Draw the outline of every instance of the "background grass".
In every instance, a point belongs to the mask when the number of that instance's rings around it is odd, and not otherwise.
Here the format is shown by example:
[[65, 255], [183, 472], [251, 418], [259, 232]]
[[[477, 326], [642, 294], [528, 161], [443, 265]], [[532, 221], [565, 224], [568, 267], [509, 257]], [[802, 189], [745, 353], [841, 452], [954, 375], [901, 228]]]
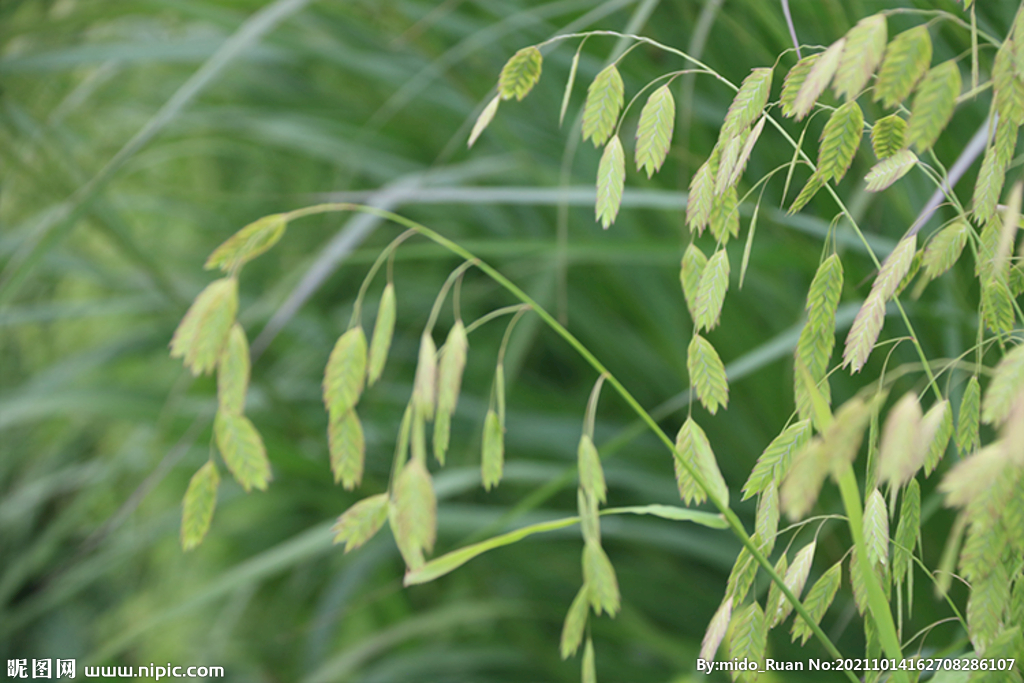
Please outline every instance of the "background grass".
[[[8, 658], [75, 657], [82, 663], [222, 665], [236, 681], [576, 681], [579, 664], [556, 655], [561, 619], [581, 581], [578, 531], [555, 532], [484, 556], [433, 584], [403, 590], [401, 561], [387, 532], [348, 557], [330, 544], [329, 525], [358, 497], [385, 489], [397, 425], [410, 391], [419, 332], [454, 258], [416, 239], [399, 250], [394, 269], [399, 303], [397, 338], [383, 380], [362, 399], [369, 460], [362, 490], [350, 494], [331, 484], [319, 383], [330, 348], [347, 323], [354, 294], [371, 261], [397, 230], [361, 217], [317, 216], [292, 226], [283, 242], [243, 273], [240, 316], [257, 353], [248, 410], [267, 442], [275, 478], [268, 492], [248, 495], [226, 481], [208, 539], [188, 556], [177, 545], [180, 502], [190, 475], [209, 455], [216, 386], [209, 378], [192, 379], [167, 354], [167, 343], [188, 302], [211, 278], [200, 268], [208, 252], [241, 226], [265, 214], [332, 198], [352, 198], [395, 209], [472, 248], [553, 310], [674, 434], [687, 411], [685, 351], [691, 328], [678, 284], [685, 186], [713, 144], [732, 94], [712, 79], [678, 80], [679, 119], [669, 161], [654, 181], [629, 170], [625, 208], [607, 233], [594, 224], [591, 188], [599, 154], [572, 134], [587, 83], [622, 46], [612, 37], [587, 41], [565, 126], [556, 120], [574, 44], [546, 52], [542, 80], [527, 100], [506, 104], [471, 153], [464, 141], [504, 62], [516, 49], [562, 32], [602, 28], [643, 33], [699, 57], [734, 82], [793, 47], [778, 2], [708, 0], [309, 2], [299, 0], [2, 0], [0, 6], [0, 491], [0, 653]], [[439, 553], [506, 528], [573, 511], [575, 447], [594, 373], [561, 342], [528, 315], [514, 333], [506, 362], [509, 407], [506, 478], [492, 494], [478, 487], [480, 430], [503, 324], [491, 323], [474, 332], [448, 467], [435, 473], [441, 503]], [[730, 409], [712, 417], [695, 407], [733, 492], [792, 412], [791, 357], [806, 292], [836, 208], [823, 194], [798, 216], [783, 215], [781, 173], [766, 188], [745, 286], [736, 289], [742, 241], [729, 245], [734, 277], [720, 327], [709, 335], [732, 374]], [[623, 590], [621, 617], [592, 622], [602, 680], [686, 681], [739, 546], [727, 533], [648, 519], [606, 519], [602, 529]], [[609, 392], [598, 412], [597, 442], [605, 457], [612, 505], [678, 501], [670, 457]], [[973, 343], [977, 295], [967, 263], [933, 285], [911, 311], [928, 357], [955, 357]], [[882, 254], [908, 228], [934, 188], [922, 173], [912, 173], [887, 194], [868, 195], [861, 180], [872, 160], [866, 144], [840, 190]], [[830, 44], [858, 20], [893, 3], [793, 1], [797, 34], [804, 45]], [[961, 105], [935, 154], [950, 165], [985, 118], [988, 99]], [[846, 586], [823, 623], [843, 653], [864, 652], [862, 630]], [[621, 64], [628, 95], [681, 63], [641, 46]], [[873, 268], [847, 227], [839, 230], [850, 303], [863, 297]], [[461, 294], [466, 320], [513, 302], [493, 284], [471, 271]], [[925, 560], [934, 567], [952, 519], [925, 484]], [[766, 130], [740, 188], [790, 160], [792, 151], [777, 133]], [[970, 34], [948, 21], [932, 26], [936, 62], [968, 51]], [[824, 525], [812, 578], [842, 556], [849, 544], [841, 524]], [[1016, 8], [1008, 3], [978, 3], [978, 28], [1002, 37]], [[915, 625], [951, 616], [919, 585]], [[818, 644], [799, 651], [777, 634], [769, 646], [778, 659], [821, 656]], [[925, 642], [926, 650], [964, 642], [957, 626], [940, 626]], [[853, 394], [862, 380], [838, 373], [832, 387], [838, 401]], [[922, 20], [919, 14], [890, 18], [889, 36]], [[920, 2], [902, 6], [961, 12], [956, 2]], [[818, 511], [838, 512], [838, 496], [828, 486]], [[904, 343], [889, 364], [917, 360]], [[773, 94], [795, 56], [782, 56]], [[634, 107], [622, 130], [631, 139], [639, 109]], [[380, 284], [372, 288], [364, 325], [375, 310]], [[739, 503], [738, 510], [752, 526], [753, 506]], [[982, 48], [981, 67], [987, 71], [994, 51]], [[968, 198], [974, 171], [956, 189]], [[963, 377], [949, 378], [954, 402]]]

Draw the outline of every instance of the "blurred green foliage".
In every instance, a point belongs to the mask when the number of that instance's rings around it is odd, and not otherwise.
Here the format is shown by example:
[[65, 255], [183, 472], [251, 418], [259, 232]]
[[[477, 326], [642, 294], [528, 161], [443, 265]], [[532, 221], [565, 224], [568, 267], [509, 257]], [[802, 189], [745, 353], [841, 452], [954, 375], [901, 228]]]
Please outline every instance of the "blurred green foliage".
[[[281, 0], [3, 0], [0, 4], [0, 584], [0, 652], [8, 658], [75, 657], [82, 663], [221, 665], [235, 681], [574, 681], [579, 663], [558, 659], [558, 632], [580, 580], [578, 531], [569, 528], [485, 555], [435, 583], [402, 589], [402, 562], [387, 533], [347, 557], [330, 543], [329, 525], [356, 499], [385, 489], [397, 425], [411, 388], [418, 337], [437, 290], [457, 260], [431, 245], [412, 239], [397, 255], [398, 331], [384, 378], [362, 398], [369, 459], [362, 490], [349, 494], [331, 483], [319, 383], [332, 343], [345, 328], [358, 285], [377, 252], [398, 233], [377, 221], [332, 215], [305, 219], [242, 277], [240, 318], [255, 346], [249, 413], [267, 442], [275, 478], [267, 492], [248, 495], [226, 478], [211, 532], [199, 549], [183, 555], [178, 544], [180, 502], [189, 478], [209, 454], [216, 387], [210, 378], [192, 379], [167, 353], [168, 340], [191, 298], [212, 278], [200, 268], [211, 249], [254, 218], [332, 197], [365, 201], [397, 210], [468, 246], [569, 322], [568, 326], [672, 433], [686, 415], [688, 317], [678, 286], [678, 263], [685, 245], [681, 192], [712, 146], [732, 93], [711, 79], [677, 81], [678, 125], [667, 163], [653, 182], [629, 170], [624, 210], [607, 233], [594, 223], [591, 185], [599, 154], [570, 134], [585, 86], [619, 47], [613, 38], [589, 39], [564, 128], [556, 120], [573, 49], [566, 45], [545, 55], [542, 81], [524, 102], [508, 102], [469, 154], [464, 140], [508, 56], [558, 32], [603, 28], [642, 33], [696, 55], [734, 82], [793, 47], [778, 2], [707, 0], [356, 2]], [[478, 486], [481, 431], [502, 324], [493, 322], [474, 333], [447, 467], [435, 474], [441, 504], [438, 552], [575, 509], [575, 454], [593, 371], [529, 315], [513, 335], [506, 363], [509, 408], [505, 480], [489, 494]], [[720, 328], [710, 335], [732, 375], [730, 408], [701, 420], [733, 492], [792, 411], [791, 357], [807, 289], [835, 208], [823, 193], [797, 217], [781, 212], [782, 173], [766, 189], [745, 286], [730, 292]], [[704, 628], [718, 603], [739, 544], [725, 533], [653, 519], [605, 519], [602, 532], [623, 589], [619, 619], [593, 621], [599, 675], [606, 680], [689, 681]], [[606, 460], [610, 505], [678, 502], [670, 457], [613, 397], [598, 410], [596, 442]], [[934, 284], [912, 311], [928, 357], [955, 357], [971, 344], [977, 295], [967, 266]], [[871, 163], [865, 147], [842, 191], [884, 254], [911, 223], [933, 189], [923, 174], [910, 174], [894, 192], [866, 194], [860, 179]], [[858, 20], [891, 2], [792, 2], [800, 42], [829, 45]], [[985, 118], [988, 101], [961, 105], [935, 152], [950, 164]], [[863, 635], [846, 588], [824, 622], [841, 652], [863, 652]], [[925, 558], [934, 566], [951, 521], [928, 482], [924, 489]], [[472, 271], [461, 292], [467, 321], [513, 301]], [[641, 46], [621, 66], [628, 94], [675, 64]], [[784, 140], [766, 132], [747, 170], [756, 179], [791, 158]], [[947, 21], [932, 30], [937, 62], [970, 50], [970, 33]], [[841, 525], [823, 526], [813, 578], [843, 555], [848, 543]], [[1004, 36], [1016, 3], [978, 4], [978, 28]], [[921, 624], [949, 615], [921, 586], [914, 606]], [[776, 634], [769, 647], [780, 660], [823, 655], [817, 643], [799, 651]], [[873, 274], [868, 258], [848, 260], [847, 281], [858, 287]], [[860, 386], [841, 372], [832, 385], [838, 403]], [[956, 639], [956, 625], [938, 627], [925, 646]], [[906, 7], [962, 11], [951, 1], [902, 3]], [[892, 16], [890, 36], [921, 18]], [[838, 495], [827, 490], [820, 512], [839, 511]], [[858, 253], [852, 234], [840, 231], [841, 250]], [[381, 289], [373, 287], [364, 324], [368, 325]], [[905, 344], [890, 363], [916, 360]], [[752, 527], [752, 503], [737, 508]]]

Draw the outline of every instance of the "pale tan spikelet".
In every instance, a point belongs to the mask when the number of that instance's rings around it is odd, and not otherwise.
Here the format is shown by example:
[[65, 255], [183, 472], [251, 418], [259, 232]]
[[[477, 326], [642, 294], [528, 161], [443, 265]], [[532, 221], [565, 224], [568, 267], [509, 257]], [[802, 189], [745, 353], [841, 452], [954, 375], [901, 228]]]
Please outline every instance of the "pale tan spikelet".
[[881, 61], [884, 54], [887, 37], [887, 26], [884, 14], [875, 14], [862, 20], [846, 34], [846, 43], [834, 80], [833, 86], [837, 96], [844, 97], [848, 100], [854, 100], [868, 83]]
[[838, 67], [846, 42], [846, 38], [841, 38], [832, 45], [813, 63], [794, 100], [792, 111], [793, 115], [797, 120], [801, 120], [809, 113], [820, 96], [829, 85]]

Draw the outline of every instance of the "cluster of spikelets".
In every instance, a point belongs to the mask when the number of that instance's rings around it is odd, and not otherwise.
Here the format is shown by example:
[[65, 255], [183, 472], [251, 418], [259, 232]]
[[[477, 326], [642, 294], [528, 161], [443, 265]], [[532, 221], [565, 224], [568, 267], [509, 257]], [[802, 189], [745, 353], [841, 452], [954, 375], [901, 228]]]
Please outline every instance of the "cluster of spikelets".
[[[789, 209], [798, 212], [828, 183], [842, 181], [859, 149], [866, 123], [857, 98], [867, 95], [890, 112], [869, 126], [876, 162], [865, 177], [868, 191], [884, 191], [919, 164], [918, 155], [931, 149], [951, 119], [961, 97], [962, 79], [956, 58], [932, 66], [932, 46], [927, 26], [913, 27], [889, 41], [885, 15], [867, 17], [827, 49], [801, 58], [785, 77], [778, 105], [783, 115], [799, 121], [815, 111], [831, 111], [823, 129], [813, 173]], [[834, 345], [836, 312], [843, 288], [843, 266], [837, 254], [831, 254], [820, 264], [807, 298], [807, 320], [797, 344], [794, 385], [798, 418], [765, 450], [744, 490], [746, 498], [760, 493], [755, 539], [767, 554], [773, 547], [780, 506], [794, 520], [810, 512], [825, 478], [856, 457], [867, 424], [881, 408], [885, 397], [849, 400], [832, 418], [827, 376]], [[699, 236], [707, 227], [719, 246], [710, 258], [692, 242], [682, 259], [681, 285], [695, 331], [687, 353], [690, 381], [698, 398], [712, 414], [729, 401], [725, 370], [714, 348], [700, 334], [717, 326], [731, 273], [725, 244], [739, 233], [737, 184], [769, 117], [772, 69], [757, 68], [743, 81], [730, 107], [711, 155], [692, 177], [687, 212], [688, 227]], [[1010, 334], [1015, 320], [1014, 298], [1024, 291], [1024, 272], [1012, 253], [1020, 215], [1021, 185], [1014, 187], [1004, 211], [996, 211], [1024, 115], [1024, 17], [1022, 13], [997, 52], [992, 72], [992, 127], [975, 190], [971, 217], [979, 225], [977, 273], [981, 282], [983, 323], [996, 334]], [[915, 473], [934, 471], [953, 433], [952, 409], [944, 398], [923, 414], [915, 396], [909, 394], [891, 409], [879, 447], [879, 458], [864, 513], [864, 540], [869, 562], [885, 590], [912, 581], [911, 554], [919, 535], [920, 495]], [[1002, 430], [1002, 437], [954, 469], [942, 484], [950, 504], [965, 507], [970, 521], [968, 543], [962, 556], [969, 577], [1000, 563], [979, 561], [981, 526], [1024, 530], [1024, 500], [1017, 482], [1024, 467], [1011, 412], [1024, 410], [1024, 359], [1019, 346], [1001, 361], [985, 400], [987, 422]], [[888, 306], [920, 272], [923, 276], [914, 294], [955, 265], [974, 230], [963, 214], [938, 230], [922, 251], [912, 230], [884, 261], [846, 339], [842, 364], [859, 373], [878, 341]], [[625, 154], [620, 137], [624, 83], [615, 63], [599, 72], [588, 90], [583, 116], [582, 136], [604, 150], [598, 166], [596, 217], [605, 229], [616, 219], [625, 185]], [[727, 595], [705, 638], [702, 657], [711, 658], [728, 628], [738, 632], [730, 657], [756, 657], [763, 649], [765, 631], [783, 621], [790, 608], [775, 585], [764, 613], [754, 602], [740, 610], [758, 567], [745, 548], [733, 569]], [[690, 418], [678, 433], [676, 466], [681, 495], [687, 503], [704, 501], [709, 493], [728, 504], [728, 494], [703, 430]], [[636, 167], [650, 176], [663, 165], [671, 144], [675, 107], [668, 82], [652, 90], [638, 120], [635, 153]], [[497, 95], [483, 110], [470, 137], [471, 146], [494, 117], [501, 100], [524, 97], [541, 77], [541, 54], [535, 46], [516, 52], [502, 71]], [[1013, 589], [1019, 603], [1024, 581], [999, 574], [972, 592], [967, 623], [979, 652], [994, 641], [1008, 600], [995, 604], [986, 591]], [[957, 443], [965, 457], [978, 452], [979, 383], [975, 375], [960, 407]], [[842, 571], [837, 563], [810, 589], [805, 605], [819, 621], [838, 589]], [[791, 567], [783, 554], [776, 569], [794, 593], [801, 593], [813, 555], [813, 543], [799, 552]], [[979, 477], [1003, 477], [996, 507], [986, 498], [982, 515], [969, 504], [982, 496]], [[889, 485], [891, 508], [903, 490], [900, 516], [889, 563], [889, 514], [885, 499], [874, 485]], [[859, 558], [852, 557], [851, 577], [859, 609], [865, 610], [868, 593]], [[984, 536], [998, 546], [1024, 550], [1019, 537]], [[818, 105], [829, 85], [843, 103], [835, 108]], [[800, 618], [793, 626], [793, 636], [807, 640], [812, 629]], [[563, 99], [562, 118], [576, 77], [577, 52]], [[798, 152], [790, 166], [787, 187], [800, 157]]]
[[[849, 560], [850, 580], [858, 610], [866, 617], [869, 655], [899, 649], [891, 614], [874, 612], [895, 592], [911, 601], [915, 548], [920, 546], [921, 493], [916, 474], [932, 475], [953, 438], [964, 459], [947, 474], [940, 486], [949, 504], [964, 510], [947, 566], [940, 567], [939, 590], [946, 590], [962, 539], [959, 568], [972, 587], [965, 619], [974, 648], [987, 657], [1011, 656], [1024, 646], [1024, 578], [1016, 561], [1024, 552], [1024, 344], [1005, 352], [983, 394], [977, 374], [969, 380], [954, 423], [952, 407], [942, 395], [926, 412], [913, 392], [890, 408], [869, 463], [864, 506], [844, 499], [856, 543]], [[866, 122], [857, 99], [868, 93], [886, 109], [901, 108], [869, 126], [877, 162], [866, 176], [868, 191], [885, 190], [921, 162], [917, 155], [930, 150], [952, 117], [963, 85], [956, 59], [931, 67], [932, 48], [927, 27], [912, 28], [889, 41], [883, 14], [864, 19], [828, 49], [801, 58], [784, 79], [778, 105], [783, 115], [800, 121], [815, 111], [828, 111], [815, 165], [797, 153], [789, 167], [787, 189], [797, 163], [806, 163], [813, 172], [789, 210], [798, 212], [823, 188], [844, 178], [860, 146]], [[846, 339], [842, 364], [860, 372], [878, 341], [888, 305], [921, 273], [917, 292], [955, 265], [968, 242], [975, 243], [983, 325], [1008, 340], [1019, 311], [1014, 300], [1024, 289], [1021, 257], [1013, 255], [1024, 187], [1017, 183], [1001, 211], [997, 208], [1024, 114], [1024, 12], [1015, 25], [996, 55], [992, 73], [992, 127], [969, 215], [981, 228], [979, 236], [964, 214], [944, 225], [920, 251], [912, 231], [879, 266], [879, 271]], [[752, 544], [766, 557], [774, 550], [781, 513], [796, 521], [810, 513], [827, 478], [847, 485], [866, 430], [885, 404], [885, 392], [851, 398], [832, 414], [828, 375], [843, 284], [843, 264], [834, 252], [821, 262], [807, 295], [807, 318], [795, 352], [795, 419], [764, 449], [743, 489], [743, 500], [759, 496]], [[577, 521], [577, 517], [521, 530], [425, 562], [436, 540], [436, 499], [427, 465], [426, 424], [433, 422], [433, 455], [443, 465], [468, 349], [468, 329], [457, 319], [439, 352], [432, 337], [437, 306], [421, 338], [412, 396], [400, 427], [390, 490], [357, 502], [339, 518], [334, 538], [348, 550], [361, 546], [388, 521], [408, 568], [407, 585], [435, 579], [486, 550]], [[695, 329], [687, 352], [690, 381], [697, 398], [711, 414], [728, 404], [728, 381], [718, 353], [702, 334], [717, 327], [731, 275], [726, 243], [740, 233], [737, 186], [765, 124], [771, 122], [772, 68], [757, 68], [739, 85], [715, 146], [691, 181], [686, 223], [697, 237], [707, 228], [718, 244], [710, 258], [692, 242], [682, 258], [681, 285]], [[213, 433], [224, 463], [246, 491], [266, 488], [271, 476], [264, 444], [244, 411], [250, 369], [247, 338], [237, 320], [238, 276], [243, 265], [275, 245], [298, 211], [268, 216], [244, 228], [213, 252], [206, 265], [227, 273], [199, 294], [174, 335], [170, 350], [196, 375], [217, 370], [218, 406]], [[363, 392], [383, 371], [395, 325], [395, 290], [390, 280], [384, 288], [370, 343], [359, 321], [360, 302], [377, 265], [362, 288], [349, 329], [337, 341], [324, 370], [323, 396], [329, 417], [328, 442], [334, 480], [350, 490], [361, 483], [365, 458], [363, 431], [355, 409]], [[598, 511], [607, 498], [604, 476], [592, 436], [601, 378], [592, 394], [578, 450], [578, 520], [583, 531], [582, 586], [568, 610], [560, 642], [563, 659], [579, 651], [590, 612], [616, 615], [620, 601], [615, 571], [600, 543], [600, 513], [627, 512], [698, 521], [698, 513], [662, 506]], [[774, 582], [763, 607], [749, 595], [760, 564], [745, 545], [730, 574], [724, 598], [707, 631], [699, 656], [710, 661], [727, 638], [730, 658], [763, 659], [768, 631], [786, 621], [794, 606]], [[607, 229], [617, 216], [625, 183], [625, 153], [619, 133], [623, 117], [624, 83], [615, 63], [610, 64], [589, 85], [582, 118], [583, 138], [604, 149], [598, 166], [596, 218]], [[726, 511], [730, 495], [706, 435], [691, 416], [676, 435], [675, 464], [680, 496], [688, 505], [709, 500]], [[635, 150], [635, 166], [650, 177], [664, 165], [671, 143], [676, 107], [667, 81], [652, 90], [639, 116]], [[497, 94], [482, 110], [468, 140], [474, 144], [505, 100], [522, 99], [541, 78], [542, 55], [536, 46], [517, 51], [501, 71]], [[192, 478], [183, 502], [182, 545], [189, 550], [206, 536], [215, 507], [219, 476], [212, 458]], [[488, 490], [501, 480], [504, 457], [504, 380], [500, 354], [483, 434], [482, 480]], [[792, 637], [806, 643], [829, 607], [842, 581], [842, 560], [823, 573], [802, 598], [806, 615], [793, 620]], [[783, 586], [799, 598], [808, 580], [816, 547], [813, 540], [794, 553], [783, 552], [773, 567]], [[593, 642], [587, 636], [583, 654], [583, 681], [596, 680]], [[581, 53], [576, 51], [560, 114], [565, 116]], [[818, 104], [829, 85], [844, 104], [831, 108]], [[998, 438], [982, 447], [979, 424], [994, 428]]]

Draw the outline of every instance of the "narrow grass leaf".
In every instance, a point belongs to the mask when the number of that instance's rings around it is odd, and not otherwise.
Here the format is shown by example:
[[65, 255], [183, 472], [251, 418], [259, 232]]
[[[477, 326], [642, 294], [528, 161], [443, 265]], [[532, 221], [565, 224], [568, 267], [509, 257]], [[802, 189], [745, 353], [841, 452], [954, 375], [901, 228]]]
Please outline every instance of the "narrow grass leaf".
[[737, 137], [760, 117], [768, 100], [772, 82], [772, 68], [755, 68], [743, 81], [728, 110], [720, 135], [722, 139], [729, 139]]
[[709, 528], [720, 529], [728, 529], [728, 523], [721, 514], [700, 511], [677, 506], [658, 504], [607, 508], [601, 511], [601, 515], [616, 514], [632, 514], [653, 516], [672, 521], [684, 521], [696, 523]]
[[890, 157], [905, 147], [906, 121], [899, 114], [895, 113], [877, 120], [872, 128], [871, 136], [873, 151], [878, 159], [882, 160]]
[[483, 132], [493, 120], [495, 116], [502, 98], [501, 95], [496, 95], [484, 108], [480, 113], [474, 124], [467, 142], [467, 147], [471, 148]]
[[743, 489], [743, 501], [763, 491], [771, 484], [779, 486], [795, 454], [801, 450], [811, 436], [810, 421], [805, 419], [789, 424], [766, 448], [758, 459]]
[[[708, 493], [723, 505], [728, 505], [729, 498], [728, 488], [723, 479], [706, 435], [699, 425], [688, 417], [676, 437], [676, 471], [681, 497], [688, 504], [693, 502], [700, 503], [706, 500]], [[701, 476], [708, 487], [707, 491], [701, 488], [689, 473], [684, 464]]]
[[[749, 661], [760, 662], [764, 660], [768, 630], [765, 621], [765, 616], [756, 600], [732, 614], [728, 629], [728, 649], [730, 658], [735, 662], [740, 661], [745, 662]], [[756, 680], [758, 672], [740, 669], [734, 669], [729, 672], [733, 681], [752, 682]]]
[[389, 500], [387, 493], [380, 493], [366, 498], [354, 504], [340, 516], [331, 530], [334, 535], [334, 544], [345, 542], [345, 553], [362, 546], [377, 533], [388, 519]]
[[865, 178], [867, 185], [866, 189], [871, 192], [878, 192], [886, 189], [909, 172], [919, 162], [917, 157], [911, 150], [903, 149], [884, 159], [873, 166]]
[[595, 208], [596, 219], [606, 230], [614, 222], [620, 207], [624, 188], [625, 174], [625, 163], [624, 152], [618, 135], [612, 137], [606, 146], [598, 166], [597, 185], [597, 196]]
[[229, 276], [212, 282], [197, 296], [177, 328], [170, 344], [172, 358], [182, 358], [185, 365], [194, 376], [207, 373], [215, 369], [236, 318], [238, 306], [238, 280]]
[[855, 101], [850, 101], [840, 107], [832, 113], [822, 132], [816, 172], [826, 181], [830, 180], [839, 181], [846, 174], [859, 147], [863, 133], [864, 121], [862, 111]]
[[501, 99], [513, 99], [522, 100], [530, 91], [540, 78], [542, 67], [542, 56], [539, 50], [534, 46], [529, 46], [518, 51], [510, 58], [501, 71], [498, 87]]
[[253, 424], [244, 416], [218, 412], [213, 423], [216, 443], [228, 468], [244, 490], [248, 492], [254, 489], [265, 490], [271, 478], [270, 466], [262, 439]]
[[803, 119], [812, 109], [820, 96], [828, 86], [836, 72], [847, 40], [843, 38], [834, 43], [822, 53], [820, 58], [815, 60], [794, 99], [792, 109], [792, 115], [798, 120]]
[[689, 313], [696, 324], [697, 316], [697, 297], [702, 276], [708, 260], [701, 249], [691, 242], [687, 248], [682, 259], [680, 277], [682, 289]]
[[498, 485], [502, 477], [504, 460], [504, 432], [498, 414], [493, 410], [487, 410], [484, 426], [481, 464], [482, 482], [486, 491]]
[[995, 426], [1003, 424], [1009, 416], [1014, 401], [1024, 385], [1024, 344], [1019, 344], [1004, 355], [996, 367], [993, 378], [985, 393], [981, 418], [984, 423]]
[[208, 258], [204, 266], [207, 271], [218, 267], [225, 273], [236, 271], [243, 265], [261, 255], [270, 249], [282, 238], [288, 223], [287, 214], [272, 214], [261, 218], [244, 227], [215, 249]]
[[421, 337], [413, 390], [413, 403], [417, 411], [427, 420], [432, 420], [435, 411], [437, 388], [437, 355], [436, 346], [429, 331], [424, 331]]
[[697, 330], [711, 330], [718, 324], [729, 282], [730, 269], [728, 254], [725, 249], [719, 249], [707, 262], [701, 272], [694, 308], [696, 312], [694, 321]]
[[323, 397], [326, 408], [332, 417], [340, 415], [352, 409], [358, 402], [364, 387], [367, 371], [367, 345], [365, 335], [361, 326], [356, 326], [339, 337], [328, 359], [323, 382]]
[[226, 344], [219, 360], [217, 376], [218, 410], [227, 413], [242, 415], [244, 410], [250, 375], [250, 361], [249, 348], [245, 333], [241, 326], [235, 323], [232, 327]]
[[923, 262], [926, 277], [933, 280], [947, 271], [956, 263], [962, 253], [971, 230], [969, 223], [963, 219], [956, 219], [948, 225], [937, 232], [929, 242], [924, 251]]
[[579, 590], [571, 604], [564, 621], [560, 642], [560, 655], [563, 660], [575, 655], [582, 641], [588, 617], [590, 601], [588, 587], [585, 583]]
[[962, 396], [958, 413], [956, 437], [956, 444], [961, 457], [965, 457], [980, 448], [980, 417], [981, 395], [980, 385], [976, 375], [970, 378]]
[[184, 497], [180, 537], [183, 551], [189, 551], [201, 544], [209, 529], [215, 509], [219, 479], [217, 468], [213, 461], [209, 460], [192, 476]]
[[434, 559], [407, 573], [403, 582], [405, 586], [416, 585], [430, 582], [455, 570], [481, 554], [493, 549], [513, 544], [531, 535], [567, 528], [579, 522], [578, 517], [569, 517], [527, 526], [453, 551]]
[[[836, 563], [831, 567], [813, 584], [804, 601], [804, 605], [815, 624], [820, 624], [821, 620], [833, 601], [841, 582], [842, 570], [841, 561]], [[803, 618], [799, 616], [795, 618], [792, 630], [792, 639], [794, 643], [799, 637], [802, 647], [813, 634], [811, 627]]]
[[720, 406], [725, 408], [728, 404], [728, 386], [723, 363], [712, 345], [699, 334], [695, 334], [688, 348], [688, 360], [687, 364], [691, 382], [700, 401], [711, 414], [715, 414]]
[[880, 63], [884, 54], [887, 38], [887, 28], [885, 16], [880, 13], [863, 19], [846, 34], [846, 41], [833, 84], [836, 95], [849, 101], [855, 99], [865, 87]]
[[932, 43], [926, 26], [918, 26], [897, 35], [888, 46], [875, 85], [874, 102], [881, 101], [884, 107], [889, 108], [895, 107], [907, 97], [928, 69], [932, 56]]
[[778, 490], [774, 483], [770, 482], [762, 493], [758, 505], [755, 521], [755, 532], [764, 544], [761, 551], [768, 556], [774, 548], [780, 515], [779, 498]]
[[592, 639], [588, 636], [584, 650], [581, 666], [581, 683], [597, 683], [596, 672], [595, 652], [593, 646]]
[[714, 661], [715, 655], [726, 634], [732, 614], [733, 598], [728, 596], [720, 605], [713, 616], [703, 638], [699, 654], [699, 659], [708, 662]]
[[666, 158], [670, 147], [675, 119], [676, 106], [669, 85], [665, 84], [654, 91], [648, 99], [641, 113], [637, 131], [637, 138], [635, 155], [637, 170], [645, 170], [649, 178], [660, 169]]
[[915, 146], [920, 153], [931, 148], [952, 117], [957, 98], [960, 94], [962, 84], [960, 72], [955, 60], [949, 60], [929, 70], [918, 87], [914, 98], [906, 134], [907, 144]]
[[583, 558], [583, 567], [584, 583], [587, 587], [591, 606], [596, 614], [606, 613], [612, 616], [616, 615], [620, 607], [620, 597], [618, 584], [614, 568], [601, 546], [597, 542], [589, 541], [585, 543]]
[[328, 438], [331, 468], [335, 483], [341, 483], [346, 490], [352, 490], [361, 483], [364, 469], [365, 455], [365, 440], [362, 425], [354, 408], [342, 414], [330, 416]]
[[585, 434], [581, 436], [578, 448], [578, 469], [580, 486], [590, 496], [602, 504], [606, 501], [606, 483], [598, 451], [590, 437]]
[[[808, 578], [817, 542], [813, 541], [798, 552], [788, 569], [784, 578], [784, 585], [799, 599]], [[793, 609], [793, 605], [786, 599], [782, 599], [775, 617], [775, 623], [782, 623]]]
[[921, 466], [926, 455], [928, 444], [922, 441], [921, 429], [923, 416], [915, 391], [906, 393], [890, 411], [883, 429], [879, 448], [878, 465], [878, 476], [880, 481], [899, 488], [912, 478]]
[[782, 114], [786, 117], [792, 117], [794, 113], [794, 107], [797, 97], [813, 67], [824, 53], [814, 53], [799, 60], [789, 71], [784, 80], [781, 95]]
[[946, 450], [953, 433], [952, 409], [948, 400], [943, 400], [932, 406], [923, 418], [921, 431], [924, 443], [927, 449], [924, 465], [925, 476], [929, 476], [936, 469]]
[[868, 556], [872, 564], [877, 563], [888, 564], [889, 531], [888, 514], [884, 498], [878, 490], [874, 489], [867, 499], [863, 519], [863, 534]]
[[602, 147], [611, 136], [617, 122], [623, 103], [624, 84], [616, 66], [612, 64], [601, 71], [590, 86], [584, 108], [582, 130], [583, 140], [590, 139], [596, 147]]
[[901, 503], [900, 516], [893, 542], [892, 571], [893, 579], [898, 582], [903, 582], [912, 568], [912, 559], [917, 540], [920, 535], [921, 500], [920, 489], [916, 479], [912, 479], [904, 490]]

